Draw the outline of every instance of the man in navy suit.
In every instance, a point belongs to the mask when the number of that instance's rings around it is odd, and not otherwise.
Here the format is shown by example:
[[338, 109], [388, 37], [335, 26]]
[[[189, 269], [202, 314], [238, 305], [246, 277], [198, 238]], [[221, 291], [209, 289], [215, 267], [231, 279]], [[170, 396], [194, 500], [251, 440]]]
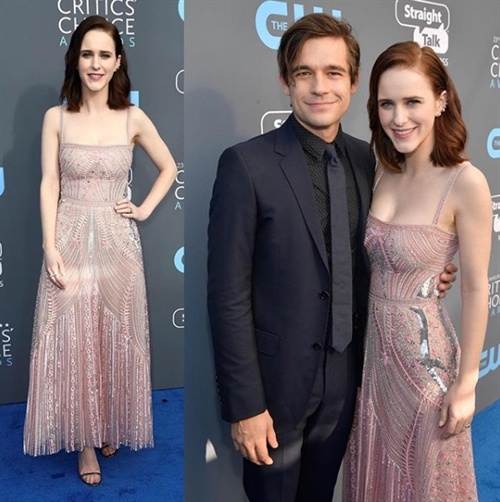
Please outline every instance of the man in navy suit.
[[[221, 156], [210, 209], [208, 305], [213, 339], [218, 391], [224, 419], [230, 422], [234, 445], [244, 458], [244, 489], [251, 502], [330, 502], [352, 423], [356, 394], [362, 363], [361, 358], [369, 279], [369, 266], [363, 244], [365, 225], [370, 202], [375, 165], [368, 144], [343, 132], [340, 123], [358, 86], [360, 51], [349, 24], [325, 14], [311, 14], [294, 23], [282, 37], [278, 53], [281, 86], [290, 99], [293, 113], [281, 128], [227, 149]], [[327, 173], [329, 159], [327, 151], [333, 147], [345, 179], [346, 206], [341, 215], [335, 201], [330, 199], [331, 187]], [[349, 264], [349, 288], [336, 291], [337, 235], [334, 223], [342, 217], [348, 226], [343, 261]], [[348, 296], [349, 318], [341, 327], [332, 316], [336, 299]], [[335, 338], [347, 325], [348, 339], [337, 343]]]

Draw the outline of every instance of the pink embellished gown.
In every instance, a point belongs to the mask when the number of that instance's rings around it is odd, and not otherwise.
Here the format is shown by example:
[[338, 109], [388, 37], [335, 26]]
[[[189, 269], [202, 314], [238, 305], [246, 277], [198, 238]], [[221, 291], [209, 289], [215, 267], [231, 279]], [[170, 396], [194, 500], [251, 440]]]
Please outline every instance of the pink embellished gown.
[[363, 379], [356, 416], [344, 462], [343, 502], [454, 502], [477, 501], [470, 429], [447, 440], [438, 425], [440, 406], [444, 396], [456, 378], [460, 354], [460, 347], [444, 306], [437, 296], [438, 277], [445, 265], [451, 261], [458, 247], [457, 235], [441, 230], [437, 224], [450, 189], [461, 169], [457, 168], [451, 177], [432, 223], [427, 225], [389, 224], [369, 215], [365, 243], [371, 264], [371, 281]]
[[59, 153], [60, 179], [60, 196], [56, 224], [56, 245], [64, 262], [66, 287], [63, 291], [52, 283], [43, 264], [36, 303], [30, 367], [30, 381], [24, 435], [24, 452], [33, 455], [53, 454], [60, 450], [81, 451], [84, 446], [99, 447], [106, 442], [116, 448], [122, 445], [135, 449], [153, 446], [148, 317], [141, 245], [135, 222], [120, 216], [114, 211], [115, 202], [125, 196], [133, 151], [129, 143], [129, 109], [123, 116], [123, 144], [114, 146], [94, 146], [64, 142], [64, 115], [68, 112], [61, 113], [61, 141]]

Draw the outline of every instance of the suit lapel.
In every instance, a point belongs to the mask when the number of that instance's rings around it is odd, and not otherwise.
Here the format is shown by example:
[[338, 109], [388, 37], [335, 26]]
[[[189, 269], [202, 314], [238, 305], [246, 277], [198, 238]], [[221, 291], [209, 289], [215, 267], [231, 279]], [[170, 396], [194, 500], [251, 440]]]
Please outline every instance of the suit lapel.
[[321, 229], [316, 201], [312, 184], [301, 145], [293, 131], [290, 120], [288, 120], [276, 132], [276, 152], [283, 156], [280, 166], [294, 194], [312, 239], [316, 246], [327, 269], [329, 268], [327, 259], [323, 233]]

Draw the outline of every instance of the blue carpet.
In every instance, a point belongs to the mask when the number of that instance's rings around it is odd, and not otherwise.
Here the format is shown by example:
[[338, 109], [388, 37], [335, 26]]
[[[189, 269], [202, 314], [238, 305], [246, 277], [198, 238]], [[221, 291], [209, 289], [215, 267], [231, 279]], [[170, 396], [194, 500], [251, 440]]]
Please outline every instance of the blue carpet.
[[491, 405], [477, 414], [476, 415], [472, 424], [472, 430], [475, 468], [477, 480], [479, 497], [479, 502], [500, 502], [500, 400], [498, 400]]
[[[103, 481], [98, 488], [88, 488], [77, 479], [77, 455], [61, 452], [55, 455], [32, 458], [22, 454], [22, 430], [26, 404], [0, 405], [0, 430], [2, 434], [2, 443], [0, 449], [0, 499], [4, 502], [70, 502], [74, 501], [105, 502], [181, 502], [183, 498], [183, 401], [184, 393], [183, 389], [153, 392], [153, 405], [156, 448], [135, 452], [122, 448], [117, 456], [111, 459], [103, 459], [98, 456], [103, 474]], [[472, 428], [475, 464], [480, 502], [500, 502], [500, 399], [475, 416]]]
[[122, 447], [115, 458], [105, 459], [98, 455], [103, 477], [101, 485], [95, 488], [85, 486], [77, 477], [77, 453], [60, 452], [54, 455], [34, 457], [22, 455], [22, 438], [26, 404], [0, 405], [0, 428], [2, 439], [0, 450], [0, 501], [5, 502], [71, 502], [75, 501], [98, 502], [104, 501], [137, 502], [181, 502], [183, 498], [184, 471], [183, 466], [184, 449], [183, 440], [184, 435], [183, 410], [184, 393], [183, 389], [170, 390], [153, 392], [153, 406], [155, 447], [135, 452]]

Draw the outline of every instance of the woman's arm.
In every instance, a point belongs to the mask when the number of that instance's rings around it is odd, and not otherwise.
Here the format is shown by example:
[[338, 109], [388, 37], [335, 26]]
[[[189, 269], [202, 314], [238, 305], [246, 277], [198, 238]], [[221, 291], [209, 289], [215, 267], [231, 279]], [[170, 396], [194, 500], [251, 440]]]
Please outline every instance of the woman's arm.
[[177, 168], [174, 160], [168, 148], [159, 135], [154, 125], [144, 112], [137, 108], [131, 107], [131, 129], [135, 142], [141, 146], [156, 166], [159, 172], [158, 176], [145, 199], [139, 206], [136, 206], [126, 199], [119, 200], [115, 208], [116, 212], [127, 218], [133, 218], [139, 221], [146, 220], [165, 196], [173, 183], [177, 174]]
[[471, 422], [475, 407], [475, 389], [478, 379], [479, 364], [486, 331], [488, 315], [488, 269], [490, 256], [492, 220], [491, 197], [487, 182], [483, 174], [473, 166], [467, 166], [456, 181], [452, 194], [452, 202], [455, 209], [455, 218], [457, 233], [459, 237], [459, 251], [461, 275], [461, 358], [457, 378], [445, 397], [441, 411], [440, 426], [446, 425], [446, 432], [451, 435], [460, 433]]
[[60, 255], [56, 248], [55, 235], [57, 209], [60, 192], [60, 176], [58, 156], [59, 146], [60, 107], [56, 106], [48, 110], [45, 115], [42, 128], [41, 157], [42, 178], [40, 189], [40, 201], [44, 256], [46, 269], [52, 281], [60, 288], [64, 290], [64, 265]]

